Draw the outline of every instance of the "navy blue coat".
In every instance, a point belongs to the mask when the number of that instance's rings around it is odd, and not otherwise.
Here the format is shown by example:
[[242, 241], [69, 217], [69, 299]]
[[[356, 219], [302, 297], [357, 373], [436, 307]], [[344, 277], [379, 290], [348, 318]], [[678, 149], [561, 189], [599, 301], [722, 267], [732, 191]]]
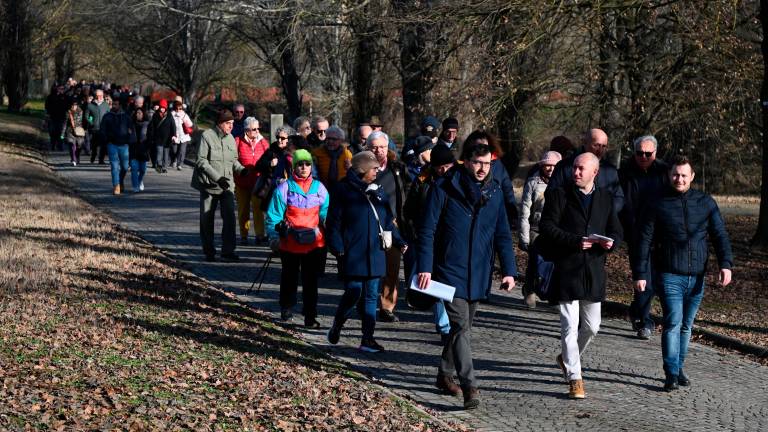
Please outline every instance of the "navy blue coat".
[[424, 219], [418, 230], [417, 272], [431, 272], [433, 280], [456, 287], [455, 297], [473, 301], [486, 298], [488, 289], [492, 279], [493, 256], [494, 250], [500, 255], [503, 276], [517, 276], [513, 242], [507, 218], [503, 193], [499, 183], [495, 181], [484, 182], [479, 199], [475, 199], [467, 191], [466, 184], [472, 181], [465, 168], [459, 167], [438, 180], [428, 193], [424, 210]]
[[499, 159], [493, 159], [491, 167], [491, 175], [494, 181], [498, 183], [502, 190], [506, 207], [507, 215], [509, 226], [513, 229], [517, 227], [518, 217], [517, 205], [512, 181], [506, 169]]
[[698, 190], [690, 189], [682, 195], [669, 185], [665, 190], [663, 197], [650, 205], [642, 220], [637, 245], [632, 252], [635, 256], [633, 267], [633, 280], [649, 280], [649, 251], [654, 260], [654, 271], [672, 273], [682, 275], [696, 275], [705, 272], [708, 258], [707, 236], [713, 241], [720, 269], [730, 269], [734, 261], [730, 243], [719, 208], [712, 197]]
[[[331, 196], [330, 205], [326, 221], [327, 245], [332, 254], [339, 256], [343, 271], [343, 277], [347, 279], [367, 279], [381, 277], [386, 274], [386, 255], [380, 245], [378, 224], [364, 192], [368, 185], [363, 182], [353, 170], [348, 170], [346, 177], [337, 183]], [[378, 213], [383, 230], [392, 231], [393, 247], [401, 247], [405, 244], [394, 225], [393, 218], [386, 195], [380, 191], [368, 193]]]

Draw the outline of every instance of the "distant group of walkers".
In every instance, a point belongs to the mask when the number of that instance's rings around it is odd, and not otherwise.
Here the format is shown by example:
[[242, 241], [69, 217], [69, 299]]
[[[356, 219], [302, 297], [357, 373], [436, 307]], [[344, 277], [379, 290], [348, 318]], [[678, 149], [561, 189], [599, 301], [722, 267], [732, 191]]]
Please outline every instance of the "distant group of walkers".
[[[400, 151], [375, 116], [357, 126], [353, 138], [321, 116], [296, 119], [292, 126], [277, 126], [273, 143], [262, 135], [259, 120], [248, 115], [243, 104], [219, 111], [215, 126], [193, 136], [196, 150], [191, 186], [200, 192], [200, 235], [206, 261], [237, 262], [236, 245], [267, 245], [282, 263], [279, 300], [282, 321], [292, 322], [301, 280], [304, 325], [312, 330], [322, 327], [317, 319], [318, 286], [329, 252], [335, 258], [344, 289], [327, 334], [329, 344], [339, 344], [346, 321], [356, 310], [362, 321], [361, 351], [374, 353], [386, 350], [375, 338], [376, 321], [396, 322], [401, 263], [407, 284], [406, 301], [413, 307], [432, 311], [443, 348], [434, 385], [444, 393], [463, 396], [465, 410], [479, 406], [480, 400], [471, 347], [473, 319], [498, 276], [501, 290], [513, 290], [518, 278], [513, 231], [518, 231], [519, 248], [529, 254], [523, 289], [527, 306], [536, 307], [537, 297], [559, 308], [562, 346], [554, 361], [562, 371], [571, 399], [585, 398], [581, 356], [601, 327], [601, 304], [606, 298], [606, 256], [626, 240], [629, 247], [634, 293], [631, 309], [632, 326], [640, 339], [650, 339], [656, 327], [649, 313], [654, 294], [660, 298], [663, 311], [662, 353], [666, 392], [691, 384], [684, 365], [693, 322], [703, 295], [709, 240], [714, 244], [722, 286], [731, 282], [733, 257], [719, 208], [710, 196], [690, 187], [696, 173], [690, 161], [681, 155], [666, 163], [657, 158], [658, 142], [650, 135], [636, 138], [632, 154], [618, 169], [605, 159], [609, 138], [602, 129], [589, 129], [578, 148], [565, 136], [557, 136], [526, 176], [521, 205], [517, 203], [512, 182], [518, 161], [503, 152], [497, 138], [486, 130], [471, 131], [461, 143], [458, 119], [424, 117], [419, 136], [407, 139]], [[159, 172], [182, 164], [192, 126], [180, 101], [174, 101], [171, 122], [166, 114], [167, 102], [159, 101], [150, 112], [144, 112], [138, 97], [124, 107], [117, 95], [109, 112], [102, 111], [100, 102], [73, 107], [73, 125], [85, 124], [93, 148], [108, 147], [114, 192], [119, 194], [128, 159], [137, 170], [133, 190], [139, 189], [147, 161], [152, 161]], [[455, 288], [452, 301], [438, 300], [424, 293], [435, 281]], [[222, 217], [221, 250], [217, 257], [213, 225], [217, 207]]]
[[182, 170], [194, 129], [194, 125], [180, 96], [175, 97], [169, 108], [169, 100], [162, 99], [146, 106], [144, 96], [135, 94], [126, 86], [80, 82], [70, 79], [67, 83], [54, 85], [45, 102], [51, 150], [68, 150], [73, 167], [81, 163], [80, 154], [90, 155], [90, 163], [105, 164], [107, 157], [110, 163], [113, 194], [118, 195], [125, 190], [124, 181], [130, 167], [132, 192], [144, 191], [144, 178], [149, 162], [158, 173], [166, 173], [168, 168]]

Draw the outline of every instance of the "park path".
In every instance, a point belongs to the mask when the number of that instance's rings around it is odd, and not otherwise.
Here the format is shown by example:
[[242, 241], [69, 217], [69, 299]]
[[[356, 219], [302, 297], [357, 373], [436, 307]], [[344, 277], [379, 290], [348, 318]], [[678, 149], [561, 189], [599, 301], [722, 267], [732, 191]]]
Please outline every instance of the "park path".
[[[324, 339], [342, 289], [334, 276], [327, 276], [320, 280], [319, 314], [323, 330], [300, 330], [307, 341], [373, 377], [389, 389], [435, 412], [440, 418], [462, 422], [481, 431], [533, 430], [538, 431], [588, 430], [596, 431], [715, 430], [768, 431], [768, 367], [695, 343], [691, 346], [686, 368], [693, 382], [691, 388], [668, 394], [663, 392], [659, 335], [649, 342], [637, 340], [624, 320], [605, 319], [600, 333], [583, 357], [587, 399], [577, 402], [566, 398], [567, 387], [554, 360], [559, 348], [559, 317], [549, 306], [529, 310], [522, 305], [519, 290], [512, 294], [494, 294], [489, 304], [480, 305], [472, 340], [482, 399], [479, 410], [463, 412], [460, 399], [438, 394], [432, 386], [441, 349], [429, 314], [410, 310], [401, 301], [398, 311], [401, 323], [377, 323], [376, 338], [388, 351], [372, 355], [358, 351], [360, 322], [355, 319], [348, 321], [339, 344], [331, 347]], [[191, 168], [165, 174], [147, 173], [145, 192], [112, 196], [108, 166], [85, 163], [73, 168], [63, 153], [52, 153], [49, 160], [60, 175], [70, 180], [79, 194], [99, 208], [112, 214], [116, 221], [158, 247], [199, 276], [239, 296], [242, 301], [278, 317], [279, 261], [271, 264], [260, 294], [246, 291], [268, 254], [266, 247], [238, 246], [241, 263], [204, 263], [198, 235], [198, 193], [189, 187]], [[333, 273], [333, 259], [329, 257], [329, 274]]]

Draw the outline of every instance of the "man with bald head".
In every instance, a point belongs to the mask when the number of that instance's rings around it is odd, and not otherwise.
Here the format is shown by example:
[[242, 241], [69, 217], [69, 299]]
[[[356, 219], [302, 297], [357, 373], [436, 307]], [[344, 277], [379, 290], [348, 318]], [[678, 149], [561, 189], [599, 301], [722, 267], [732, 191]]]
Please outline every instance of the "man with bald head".
[[608, 135], [601, 129], [594, 128], [587, 131], [583, 138], [583, 143], [582, 147], [569, 157], [561, 161], [556, 167], [549, 182], [548, 189], [559, 187], [564, 185], [569, 181], [573, 181], [573, 164], [575, 160], [579, 155], [587, 152], [593, 154], [599, 161], [599, 174], [595, 179], [596, 188], [607, 189], [613, 198], [613, 209], [618, 214], [624, 206], [624, 195], [620, 184], [617, 169], [611, 163], [604, 159], [608, 148]]
[[575, 157], [570, 168], [572, 172], [571, 180], [558, 187], [549, 187], [545, 193], [545, 202], [539, 226], [539, 235], [535, 241], [535, 246], [544, 259], [555, 264], [549, 292], [549, 302], [559, 306], [561, 327], [561, 353], [555, 358], [569, 385], [569, 398], [582, 400], [585, 396], [580, 356], [599, 330], [601, 319], [601, 302], [605, 299], [606, 287], [605, 262], [607, 253], [621, 242], [622, 230], [614, 206], [613, 197], [608, 189], [598, 187], [596, 180], [600, 173], [600, 160], [593, 152], [587, 151]]

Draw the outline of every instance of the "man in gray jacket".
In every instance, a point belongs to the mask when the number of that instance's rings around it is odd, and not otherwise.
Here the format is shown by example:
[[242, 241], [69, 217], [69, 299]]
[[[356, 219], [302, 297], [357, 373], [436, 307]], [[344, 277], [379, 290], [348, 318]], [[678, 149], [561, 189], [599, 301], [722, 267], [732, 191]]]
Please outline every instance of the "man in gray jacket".
[[234, 253], [236, 241], [235, 229], [236, 225], [233, 188], [235, 172], [242, 176], [248, 175], [248, 170], [238, 162], [238, 155], [235, 141], [231, 133], [234, 123], [234, 118], [231, 111], [225, 109], [219, 113], [216, 127], [207, 130], [200, 135], [196, 161], [191, 186], [200, 191], [200, 233], [203, 250], [207, 261], [211, 262], [215, 261], [214, 228], [215, 212], [220, 203], [223, 223], [222, 230], [222, 260], [230, 262], [239, 261], [239, 257]]

